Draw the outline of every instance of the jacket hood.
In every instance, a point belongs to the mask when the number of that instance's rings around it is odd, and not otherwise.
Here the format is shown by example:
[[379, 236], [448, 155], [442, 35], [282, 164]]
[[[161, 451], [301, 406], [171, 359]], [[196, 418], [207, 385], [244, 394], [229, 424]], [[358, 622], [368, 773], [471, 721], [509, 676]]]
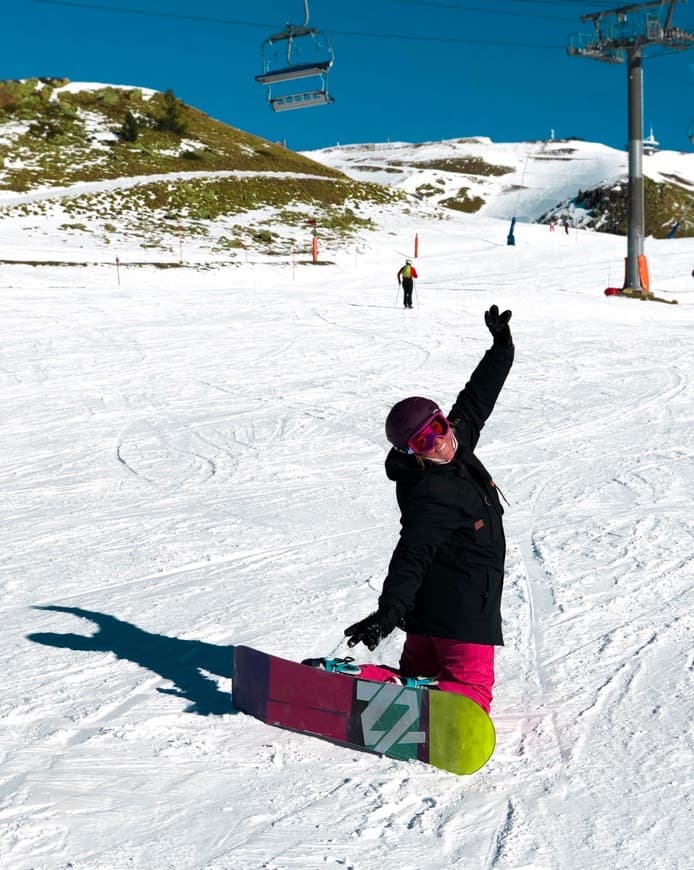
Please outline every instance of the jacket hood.
[[408, 477], [425, 473], [441, 473], [451, 467], [451, 462], [440, 464], [425, 462], [423, 468], [418, 461], [414, 454], [407, 454], [393, 448], [386, 457], [385, 466], [386, 475], [391, 480], [397, 482], [401, 481]]
[[413, 454], [408, 454], [392, 448], [386, 457], [385, 466], [386, 475], [390, 480], [395, 481], [401, 480], [417, 472], [421, 472], [422, 468]]

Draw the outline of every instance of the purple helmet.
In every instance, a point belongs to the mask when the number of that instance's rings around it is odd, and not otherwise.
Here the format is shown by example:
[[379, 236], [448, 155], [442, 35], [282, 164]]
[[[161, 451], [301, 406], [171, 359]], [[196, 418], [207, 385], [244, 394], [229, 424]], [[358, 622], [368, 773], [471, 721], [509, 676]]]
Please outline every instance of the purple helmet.
[[440, 411], [439, 406], [432, 400], [420, 397], [409, 397], [395, 404], [387, 416], [385, 424], [385, 431], [388, 441], [398, 450], [407, 451], [409, 442], [427, 420]]

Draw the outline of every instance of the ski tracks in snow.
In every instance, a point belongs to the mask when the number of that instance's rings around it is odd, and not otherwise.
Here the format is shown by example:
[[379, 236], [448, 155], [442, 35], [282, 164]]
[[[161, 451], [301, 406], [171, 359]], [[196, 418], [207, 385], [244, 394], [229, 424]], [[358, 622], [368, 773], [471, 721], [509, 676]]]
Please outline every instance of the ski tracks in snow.
[[[685, 480], [693, 464], [687, 438], [658, 444], [657, 433], [683, 414], [691, 381], [685, 358], [668, 355], [667, 362], [637, 371], [633, 389], [619, 385], [597, 394], [596, 408], [587, 419], [541, 427], [521, 428], [513, 442], [521, 462], [508, 489], [523, 507], [512, 506], [506, 612], [515, 614], [507, 627], [507, 648], [501, 655], [501, 683], [522, 663], [522, 689], [516, 702], [526, 715], [498, 716], [499, 743], [494, 762], [522, 770], [523, 790], [502, 810], [487, 867], [537, 866], [590, 868], [602, 852], [621, 855], [614, 866], [631, 867], [661, 830], [660, 822], [648, 822], [649, 801], [642, 771], [665, 764], [667, 752], [684, 753], [693, 736], [681, 733], [675, 699], [683, 697], [684, 664], [672, 654], [684, 643], [693, 586], [690, 579], [694, 539]], [[632, 842], [618, 832], [619, 802], [630, 802], [636, 817]], [[677, 829], [686, 827], [687, 807], [666, 798], [667, 814]], [[646, 444], [631, 444], [628, 433], [647, 421], [650, 434]], [[530, 813], [542, 819], [543, 841], [532, 842]], [[648, 741], [655, 718], [667, 735]], [[592, 380], [577, 367], [574, 385], [580, 392], [582, 380]], [[683, 866], [675, 845], [667, 866]], [[560, 395], [546, 374], [548, 396]], [[653, 674], [668, 675], [666, 682], [653, 682]], [[593, 804], [603, 806], [601, 814], [590, 812]], [[605, 809], [604, 794], [615, 792]], [[676, 431], [684, 434], [686, 416]]]
[[[67, 270], [55, 281], [25, 270], [20, 285], [7, 287], [8, 339], [0, 369], [7, 404], [3, 504], [9, 543], [1, 567], [6, 688], [0, 706], [3, 740], [0, 781], [0, 848], [17, 870], [153, 868], [157, 870], [306, 870], [333, 866], [363, 870], [577, 870], [687, 867], [689, 859], [691, 627], [692, 479], [690, 309], [593, 298], [584, 281], [600, 282], [594, 264], [571, 259], [585, 276], [573, 285], [527, 246], [494, 249], [494, 261], [456, 232], [454, 250], [423, 261], [433, 286], [422, 285], [419, 310], [393, 310], [393, 272], [373, 257], [367, 274], [306, 269], [294, 285], [288, 269], [195, 273], [141, 273], [118, 291], [102, 276]], [[504, 606], [506, 647], [499, 651], [494, 715], [498, 734], [497, 751], [484, 770], [466, 778], [361, 753], [264, 725], [229, 709], [232, 645], [244, 643], [295, 659], [332, 652], [344, 655], [343, 627], [373, 610], [399, 529], [394, 493], [383, 475], [385, 413], [393, 402], [413, 392], [450, 402], [488, 345], [481, 314], [492, 301], [513, 308], [517, 362], [480, 443], [480, 456], [512, 503], [507, 510], [508, 568]], [[491, 292], [445, 293], [459, 285], [461, 252], [473, 274], [486, 275]], [[378, 648], [379, 660], [396, 662], [402, 637], [395, 633]], [[527, 226], [528, 239], [547, 246], [547, 235]]]
[[177, 446], [170, 433], [165, 435], [162, 430], [144, 420], [130, 425], [120, 437], [116, 451], [117, 458], [126, 468], [136, 476], [155, 486], [180, 487], [212, 477], [216, 472], [217, 468], [215, 460], [192, 448], [192, 440], [189, 435], [184, 446]]

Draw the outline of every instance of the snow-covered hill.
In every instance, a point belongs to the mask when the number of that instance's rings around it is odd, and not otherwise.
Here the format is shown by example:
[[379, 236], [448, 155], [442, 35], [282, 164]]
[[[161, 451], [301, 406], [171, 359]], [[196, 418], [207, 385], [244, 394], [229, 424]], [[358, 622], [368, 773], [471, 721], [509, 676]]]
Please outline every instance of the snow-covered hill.
[[[52, 239], [70, 245], [76, 232], [82, 234], [83, 247], [104, 247], [138, 240], [141, 247], [167, 254], [175, 253], [182, 235], [206, 236], [208, 255], [218, 252], [229, 258], [250, 247], [286, 252], [302, 249], [309, 218], [331, 243], [341, 240], [345, 249], [365, 227], [360, 211], [364, 205], [372, 221], [381, 221], [370, 204], [399, 205], [408, 193], [411, 208], [429, 213], [440, 206], [443, 214], [456, 211], [522, 221], [567, 217], [572, 225], [624, 234], [626, 154], [599, 144], [572, 140], [498, 143], [482, 137], [441, 142], [351, 145], [300, 154], [221, 123], [177, 99], [174, 94], [133, 87], [33, 77], [22, 81], [0, 81], [0, 222], [32, 233], [35, 217], [50, 222]], [[645, 173], [654, 183], [646, 186], [646, 233], [665, 238], [677, 222], [679, 235], [694, 235], [694, 154], [664, 152], [644, 158]]]
[[[58, 79], [34, 78], [21, 81], [0, 81], [0, 224], [31, 235], [37, 225], [51, 227], [51, 243], [75, 248], [76, 235], [85, 249], [136, 243], [163, 256], [177, 252], [182, 237], [206, 236], [208, 256], [221, 252], [227, 260], [249, 247], [266, 249], [279, 241], [281, 249], [298, 248], [309, 217], [321, 224], [325, 236], [351, 238], [362, 225], [351, 204], [403, 199], [382, 186], [359, 183], [279, 145], [221, 123], [177, 99], [173, 93], [98, 83], [81, 83]], [[274, 226], [279, 223], [289, 231], [279, 240]]]
[[[573, 201], [579, 192], [602, 186], [608, 188], [626, 180], [628, 154], [600, 144], [574, 140], [497, 143], [483, 137], [417, 144], [395, 143], [350, 145], [305, 152], [311, 159], [342, 171], [356, 179], [376, 181], [417, 194], [427, 201], [490, 217], [509, 219], [514, 216], [523, 221], [536, 221], [549, 212], [566, 213], [575, 225], [585, 222], [585, 216]], [[661, 152], [644, 157], [644, 175], [657, 183], [673, 185], [683, 191], [682, 198], [694, 192], [694, 153]]]

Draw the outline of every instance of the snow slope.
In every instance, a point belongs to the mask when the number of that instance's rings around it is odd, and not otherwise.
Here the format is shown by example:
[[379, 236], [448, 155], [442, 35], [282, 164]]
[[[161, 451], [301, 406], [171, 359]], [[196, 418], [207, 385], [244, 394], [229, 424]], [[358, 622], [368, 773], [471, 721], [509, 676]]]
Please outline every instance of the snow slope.
[[[654, 286], [679, 306], [606, 298], [602, 288], [620, 280], [626, 240], [587, 232], [550, 233], [542, 226], [517, 227], [515, 248], [505, 246], [507, 221], [455, 214], [447, 221], [402, 216], [363, 238], [355, 250], [321, 251], [334, 265], [313, 267], [255, 253], [234, 265], [180, 269], [132, 268], [90, 267], [0, 266], [0, 305], [5, 328], [0, 360], [3, 459], [0, 474], [4, 539], [0, 567], [3, 690], [0, 701], [0, 864], [12, 870], [170, 870], [284, 868], [567, 870], [691, 869], [692, 758], [693, 422], [694, 239], [646, 243]], [[383, 474], [385, 413], [394, 401], [416, 392], [450, 403], [489, 343], [482, 312], [493, 302], [512, 308], [517, 360], [478, 451], [507, 496], [508, 563], [504, 606], [506, 646], [498, 652], [495, 704], [498, 746], [487, 768], [467, 778], [357, 752], [264, 725], [231, 709], [229, 694], [234, 645], [247, 644], [290, 658], [345, 652], [342, 629], [373, 608], [399, 528], [393, 489]], [[411, 312], [397, 307], [395, 274], [419, 233], [417, 307]], [[7, 259], [41, 242], [40, 218], [33, 218], [35, 237], [0, 223], [0, 243]], [[378, 660], [396, 664], [402, 637], [396, 632], [378, 650]], [[204, 260], [204, 251], [187, 250], [188, 261]]]
[[[477, 214], [508, 219], [514, 216], [521, 221], [535, 221], [547, 211], [584, 190], [604, 184], [608, 186], [628, 174], [628, 154], [601, 144], [574, 140], [546, 140], [512, 143], [497, 143], [484, 136], [425, 143], [383, 143], [368, 145], [349, 145], [304, 152], [305, 156], [342, 171], [358, 180], [379, 182], [414, 193], [423, 187], [427, 198], [439, 201], [456, 195], [462, 187], [467, 188], [469, 198], [481, 197], [485, 202]], [[643, 174], [657, 182], [675, 179], [687, 189], [694, 188], [694, 153], [660, 152], [643, 158]], [[476, 157], [495, 167], [505, 167], [510, 171], [500, 175], [479, 176], [425, 166], [433, 161], [460, 161]], [[439, 190], [432, 198], [431, 189]]]

